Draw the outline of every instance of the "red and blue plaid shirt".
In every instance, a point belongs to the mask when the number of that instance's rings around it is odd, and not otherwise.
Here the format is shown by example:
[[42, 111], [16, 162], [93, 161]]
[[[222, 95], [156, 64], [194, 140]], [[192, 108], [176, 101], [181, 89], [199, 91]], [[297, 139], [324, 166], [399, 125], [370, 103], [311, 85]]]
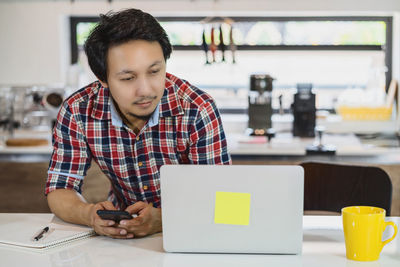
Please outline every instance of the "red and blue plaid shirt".
[[169, 164], [230, 164], [231, 162], [227, 149], [227, 144], [219, 113], [213, 100], [210, 96], [187, 82], [167, 73], [164, 95], [152, 116], [141, 131], [137, 134], [124, 124], [116, 111], [108, 89], [104, 87], [97, 81], [83, 88], [75, 93], [65, 101], [59, 113], [53, 134], [53, 145], [54, 149], [49, 166], [46, 188], [46, 194], [59, 188], [73, 189], [80, 193], [84, 177], [93, 159], [111, 181], [112, 189], [108, 197], [116, 207], [123, 208], [139, 201], [151, 203], [156, 207], [160, 207], [160, 175], [159, 170], [162, 165]]

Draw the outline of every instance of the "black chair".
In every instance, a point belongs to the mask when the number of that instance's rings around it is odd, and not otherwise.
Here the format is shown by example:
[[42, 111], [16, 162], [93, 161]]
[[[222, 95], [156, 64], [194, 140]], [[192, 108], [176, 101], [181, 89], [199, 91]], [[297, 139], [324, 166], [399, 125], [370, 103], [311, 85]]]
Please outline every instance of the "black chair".
[[386, 215], [390, 217], [392, 196], [392, 183], [387, 173], [379, 167], [359, 166], [318, 162], [305, 162], [300, 164], [304, 169], [305, 174], [304, 195], [304, 208], [305, 214], [314, 214], [307, 211], [321, 211], [336, 212], [340, 213], [343, 207], [356, 205], [365, 206], [373, 206], [386, 209]]

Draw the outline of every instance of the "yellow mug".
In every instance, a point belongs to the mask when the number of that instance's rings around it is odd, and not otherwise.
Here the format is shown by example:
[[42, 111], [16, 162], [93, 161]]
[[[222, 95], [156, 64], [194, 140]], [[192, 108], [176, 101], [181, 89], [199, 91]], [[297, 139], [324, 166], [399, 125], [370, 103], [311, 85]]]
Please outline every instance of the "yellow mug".
[[[346, 250], [346, 255], [347, 259], [359, 261], [374, 261], [379, 259], [380, 252], [385, 245], [394, 239], [397, 233], [397, 226], [392, 222], [384, 222], [386, 211], [381, 208], [366, 206], [352, 206], [350, 207], [346, 207], [342, 209], [342, 216]], [[385, 229], [390, 224], [394, 229], [394, 233], [392, 237], [382, 242], [382, 235]]]

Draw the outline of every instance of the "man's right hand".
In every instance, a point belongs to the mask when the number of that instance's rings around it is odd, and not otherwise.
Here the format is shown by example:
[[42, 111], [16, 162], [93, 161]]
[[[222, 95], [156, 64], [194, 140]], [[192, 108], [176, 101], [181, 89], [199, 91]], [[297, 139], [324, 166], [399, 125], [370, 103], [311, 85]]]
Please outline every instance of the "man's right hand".
[[92, 204], [90, 208], [90, 226], [94, 229], [97, 234], [107, 236], [114, 238], [122, 239], [133, 238], [133, 234], [127, 232], [126, 229], [120, 228], [114, 221], [110, 220], [104, 220], [99, 217], [96, 210], [117, 210], [110, 201], [103, 201], [105, 202], [100, 202], [96, 204]]

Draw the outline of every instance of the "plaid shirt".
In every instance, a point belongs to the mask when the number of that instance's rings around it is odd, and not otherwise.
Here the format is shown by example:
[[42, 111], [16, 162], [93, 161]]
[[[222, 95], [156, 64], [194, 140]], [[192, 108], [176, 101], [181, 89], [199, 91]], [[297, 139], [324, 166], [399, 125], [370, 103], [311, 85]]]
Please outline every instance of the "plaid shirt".
[[167, 164], [230, 164], [231, 160], [227, 151], [227, 145], [219, 113], [212, 98], [208, 95], [187, 82], [167, 73], [164, 93], [158, 106], [150, 119], [137, 135], [126, 125], [122, 121], [114, 106], [110, 96], [109, 89], [104, 87], [97, 81], [83, 88], [75, 93], [65, 101], [59, 113], [53, 134], [53, 145], [54, 149], [49, 166], [46, 188], [46, 194], [60, 188], [73, 189], [80, 193], [84, 177], [93, 159], [110, 180], [112, 187], [108, 197], [116, 206], [122, 209], [138, 201], [151, 202], [156, 207], [160, 207], [160, 177], [159, 170], [162, 165]]

